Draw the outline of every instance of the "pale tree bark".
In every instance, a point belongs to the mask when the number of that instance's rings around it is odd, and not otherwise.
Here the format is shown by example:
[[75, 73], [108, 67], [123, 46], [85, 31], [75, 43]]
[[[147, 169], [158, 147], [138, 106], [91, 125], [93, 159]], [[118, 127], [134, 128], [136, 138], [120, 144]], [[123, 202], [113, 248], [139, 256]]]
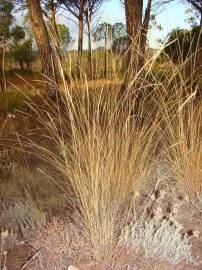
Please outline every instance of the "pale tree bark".
[[55, 92], [55, 82], [56, 82], [54, 66], [54, 61], [51, 47], [47, 29], [44, 21], [42, 12], [40, 4], [40, 0], [26, 0], [30, 18], [32, 28], [36, 41], [39, 51], [42, 67], [42, 73], [51, 81], [47, 82], [47, 95], [54, 98], [56, 93]]

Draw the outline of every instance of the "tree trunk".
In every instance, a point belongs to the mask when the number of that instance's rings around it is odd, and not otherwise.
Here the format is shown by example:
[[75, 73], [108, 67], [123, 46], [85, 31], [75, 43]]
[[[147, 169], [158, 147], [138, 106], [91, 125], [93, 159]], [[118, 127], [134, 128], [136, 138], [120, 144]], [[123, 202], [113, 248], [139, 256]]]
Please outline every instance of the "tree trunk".
[[51, 15], [50, 20], [52, 29], [57, 42], [58, 42], [59, 45], [59, 34], [57, 25], [56, 20], [56, 11], [54, 7], [54, 5], [51, 10]]
[[7, 85], [5, 71], [5, 63], [6, 47], [6, 42], [5, 38], [3, 38], [2, 47], [2, 55], [0, 72], [1, 74], [0, 73], [1, 80], [0, 78], [1, 84], [1, 88], [3, 93], [5, 93], [7, 89]]
[[19, 64], [21, 71], [24, 71], [24, 68], [23, 61], [19, 61]]
[[125, 7], [126, 23], [127, 27], [128, 43], [129, 47], [128, 60], [128, 68], [126, 82], [130, 82], [141, 68], [140, 63], [141, 47], [140, 49], [141, 32], [142, 20], [143, 0], [125, 0]]
[[78, 57], [77, 62], [79, 70], [80, 70], [82, 61], [83, 45], [83, 29], [84, 25], [83, 18], [83, 12], [84, 0], [82, 0], [80, 1], [79, 16], [79, 25], [78, 42]]
[[106, 32], [105, 39], [105, 48], [104, 55], [105, 53], [104, 58], [104, 77], [107, 78], [108, 76], [108, 35]]
[[91, 30], [91, 20], [89, 12], [89, 8], [88, 11], [87, 18], [86, 22], [87, 20], [88, 36], [88, 62], [90, 70], [90, 78], [92, 81], [93, 77], [93, 65], [92, 50], [92, 45]]
[[139, 68], [142, 68], [144, 66], [145, 54], [146, 45], [147, 41], [147, 37], [149, 25], [150, 18], [151, 12], [151, 8], [152, 0], [148, 0], [147, 2], [147, 6], [145, 12], [144, 20], [141, 31], [141, 39], [140, 48], [141, 52], [140, 59]]
[[78, 63], [81, 63], [81, 59], [83, 50], [83, 17], [80, 17], [79, 20], [79, 28], [78, 43]]
[[27, 68], [28, 72], [32, 72], [32, 42], [29, 47], [29, 53], [27, 61]]
[[56, 12], [55, 7], [53, 2], [50, 8], [50, 15], [49, 19], [50, 23], [53, 36], [53, 40], [56, 51], [56, 55], [58, 56], [60, 61], [62, 61], [62, 54], [61, 47], [60, 36], [57, 25], [56, 20]]
[[2, 64], [2, 60], [3, 56], [2, 58], [3, 52], [3, 47], [0, 47], [0, 84], [1, 90], [3, 93], [4, 88], [3, 79], [3, 75]]
[[39, 51], [41, 60], [42, 68], [42, 73], [51, 81], [47, 82], [47, 95], [52, 98], [54, 98], [56, 93], [55, 92], [55, 81], [56, 83], [55, 77], [53, 56], [49, 38], [47, 29], [44, 21], [40, 4], [40, 0], [26, 0], [27, 2], [28, 9], [31, 23], [33, 31]]

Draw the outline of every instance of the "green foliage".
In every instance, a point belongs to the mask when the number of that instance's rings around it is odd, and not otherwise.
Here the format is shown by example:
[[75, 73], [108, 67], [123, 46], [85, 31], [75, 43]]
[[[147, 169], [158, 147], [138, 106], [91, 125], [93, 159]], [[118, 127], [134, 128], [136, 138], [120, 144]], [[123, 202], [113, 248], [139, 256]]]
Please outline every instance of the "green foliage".
[[104, 22], [100, 24], [99, 24], [95, 30], [93, 34], [93, 37], [94, 41], [99, 42], [107, 39], [110, 40], [112, 39], [113, 26], [111, 24]]
[[32, 40], [30, 39], [25, 40], [26, 33], [24, 28], [18, 25], [17, 25], [12, 29], [11, 33], [12, 39], [13, 37], [13, 42], [10, 47], [10, 57], [16, 62], [18, 62], [22, 71], [26, 69], [28, 71], [30, 71], [30, 65], [33, 59], [32, 52]]
[[5, 0], [0, 0], [0, 39], [8, 39], [9, 37], [10, 31], [10, 25], [12, 24], [13, 18], [12, 12], [13, 8], [13, 6], [12, 2]]
[[31, 40], [26, 40], [20, 44], [18, 43], [14, 43], [11, 47], [11, 56], [15, 61], [19, 63], [21, 70], [23, 70], [27, 69], [28, 72], [30, 68], [30, 63], [33, 59], [33, 55], [31, 53], [32, 44]]
[[180, 29], [178, 28], [173, 30], [168, 36], [167, 46], [166, 46], [164, 50], [165, 52], [175, 63], [180, 61], [184, 61], [185, 60], [199, 49], [202, 45], [202, 37], [200, 31], [200, 26], [194, 26], [190, 31], [185, 29]]
[[17, 25], [12, 29], [11, 34], [13, 38], [13, 41], [16, 43], [18, 43], [25, 38], [25, 30], [23, 29], [24, 28], [18, 25]]
[[112, 27], [112, 38], [113, 40], [121, 38], [126, 36], [127, 32], [126, 30], [126, 26], [122, 23], [120, 22], [115, 23]]
[[94, 41], [101, 42], [99, 41], [107, 40], [109, 44], [110, 43], [112, 42], [112, 46], [113, 50], [122, 49], [123, 47], [127, 47], [126, 38], [126, 27], [123, 23], [119, 22], [112, 25], [105, 22], [100, 24], [99, 24], [94, 33], [93, 34]]
[[67, 50], [69, 46], [73, 41], [69, 31], [69, 29], [66, 25], [62, 24], [57, 24], [57, 26], [60, 37], [61, 42], [64, 49]]
[[112, 46], [112, 50], [115, 52], [123, 52], [127, 50], [128, 46], [128, 37], [126, 36], [122, 36], [120, 37], [119, 37], [113, 40]]

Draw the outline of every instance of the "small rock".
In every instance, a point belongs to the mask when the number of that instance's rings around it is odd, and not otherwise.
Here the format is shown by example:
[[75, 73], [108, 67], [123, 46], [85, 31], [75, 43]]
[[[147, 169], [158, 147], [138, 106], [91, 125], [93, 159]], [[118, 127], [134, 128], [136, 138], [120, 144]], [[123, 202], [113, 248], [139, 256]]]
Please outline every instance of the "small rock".
[[75, 266], [70, 265], [68, 268], [68, 270], [79, 270], [81, 269]]

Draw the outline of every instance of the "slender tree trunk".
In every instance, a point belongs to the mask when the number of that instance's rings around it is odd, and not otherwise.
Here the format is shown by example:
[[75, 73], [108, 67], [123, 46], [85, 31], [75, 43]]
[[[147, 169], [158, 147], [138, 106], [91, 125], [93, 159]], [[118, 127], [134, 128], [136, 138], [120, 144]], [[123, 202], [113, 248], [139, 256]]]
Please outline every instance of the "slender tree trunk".
[[7, 39], [3, 38], [2, 47], [2, 63], [1, 70], [0, 70], [2, 74], [1, 78], [2, 92], [5, 93], [7, 89], [7, 85], [5, 71], [5, 65], [6, 49], [6, 40]]
[[92, 44], [91, 29], [91, 20], [89, 12], [89, 8], [87, 14], [87, 18], [86, 22], [87, 20], [88, 36], [88, 62], [90, 70], [90, 79], [93, 79], [93, 64], [92, 49]]
[[4, 47], [0, 46], [0, 84], [1, 90], [3, 93], [4, 88], [3, 79], [3, 75], [2, 64], [2, 60], [3, 56], [2, 58], [3, 52], [3, 48]]
[[79, 20], [79, 28], [78, 43], [78, 61], [79, 65], [81, 63], [81, 59], [83, 51], [83, 17], [80, 17]]
[[52, 30], [53, 30], [55, 38], [57, 38], [57, 40], [56, 40], [58, 43], [59, 45], [59, 34], [57, 25], [56, 20], [56, 11], [53, 5], [53, 8], [51, 10], [51, 18], [50, 16]]
[[200, 76], [202, 73], [202, 3], [201, 5], [201, 10], [197, 10], [200, 12], [200, 31], [198, 39], [198, 44], [196, 45], [198, 45], [196, 49], [197, 49], [196, 55], [194, 63], [197, 70], [197, 72]]
[[108, 76], [108, 35], [106, 32], [105, 39], [105, 48], [104, 55], [105, 53], [104, 58], [104, 77], [107, 78]]
[[12, 60], [11, 55], [9, 60], [10, 68], [10, 73], [12, 69]]
[[32, 42], [29, 47], [29, 54], [27, 64], [27, 68], [29, 72], [32, 72]]
[[56, 82], [53, 57], [52, 51], [49, 38], [47, 29], [44, 21], [40, 4], [40, 0], [26, 0], [27, 2], [28, 9], [31, 23], [33, 32], [35, 36], [36, 41], [39, 51], [41, 60], [42, 68], [42, 73], [53, 82], [51, 83], [52, 82], [47, 83], [47, 95], [50, 97], [54, 98], [56, 93], [55, 92], [55, 88], [54, 83]]
[[83, 14], [84, 0], [81, 0], [80, 3], [79, 16], [78, 21], [79, 19], [79, 25], [78, 42], [78, 57], [77, 62], [79, 71], [81, 68], [82, 61], [83, 45], [83, 29], [84, 25], [83, 18]]
[[59, 59], [62, 63], [62, 57], [63, 59], [62, 55], [61, 46], [60, 36], [57, 25], [56, 20], [56, 12], [54, 4], [54, 2], [51, 7], [50, 12], [51, 13], [49, 18], [52, 32], [53, 36], [53, 40], [56, 52], [56, 54], [59, 58]]
[[2, 73], [2, 69], [0, 67], [0, 83], [1, 91], [4, 92], [3, 89], [4, 91], [3, 84]]
[[128, 43], [129, 47], [128, 60], [128, 69], [126, 79], [126, 84], [130, 82], [141, 68], [140, 63], [141, 48], [140, 47], [141, 34], [142, 20], [143, 0], [125, 0], [125, 7], [126, 23], [127, 27]]
[[147, 6], [145, 12], [144, 20], [141, 31], [141, 37], [140, 48], [141, 52], [140, 59], [139, 68], [142, 68], [144, 66], [145, 54], [147, 39], [149, 24], [151, 12], [151, 8], [152, 0], [148, 0], [147, 2]]
[[19, 61], [19, 64], [21, 71], [25, 71], [24, 70], [23, 62], [21, 61]]

